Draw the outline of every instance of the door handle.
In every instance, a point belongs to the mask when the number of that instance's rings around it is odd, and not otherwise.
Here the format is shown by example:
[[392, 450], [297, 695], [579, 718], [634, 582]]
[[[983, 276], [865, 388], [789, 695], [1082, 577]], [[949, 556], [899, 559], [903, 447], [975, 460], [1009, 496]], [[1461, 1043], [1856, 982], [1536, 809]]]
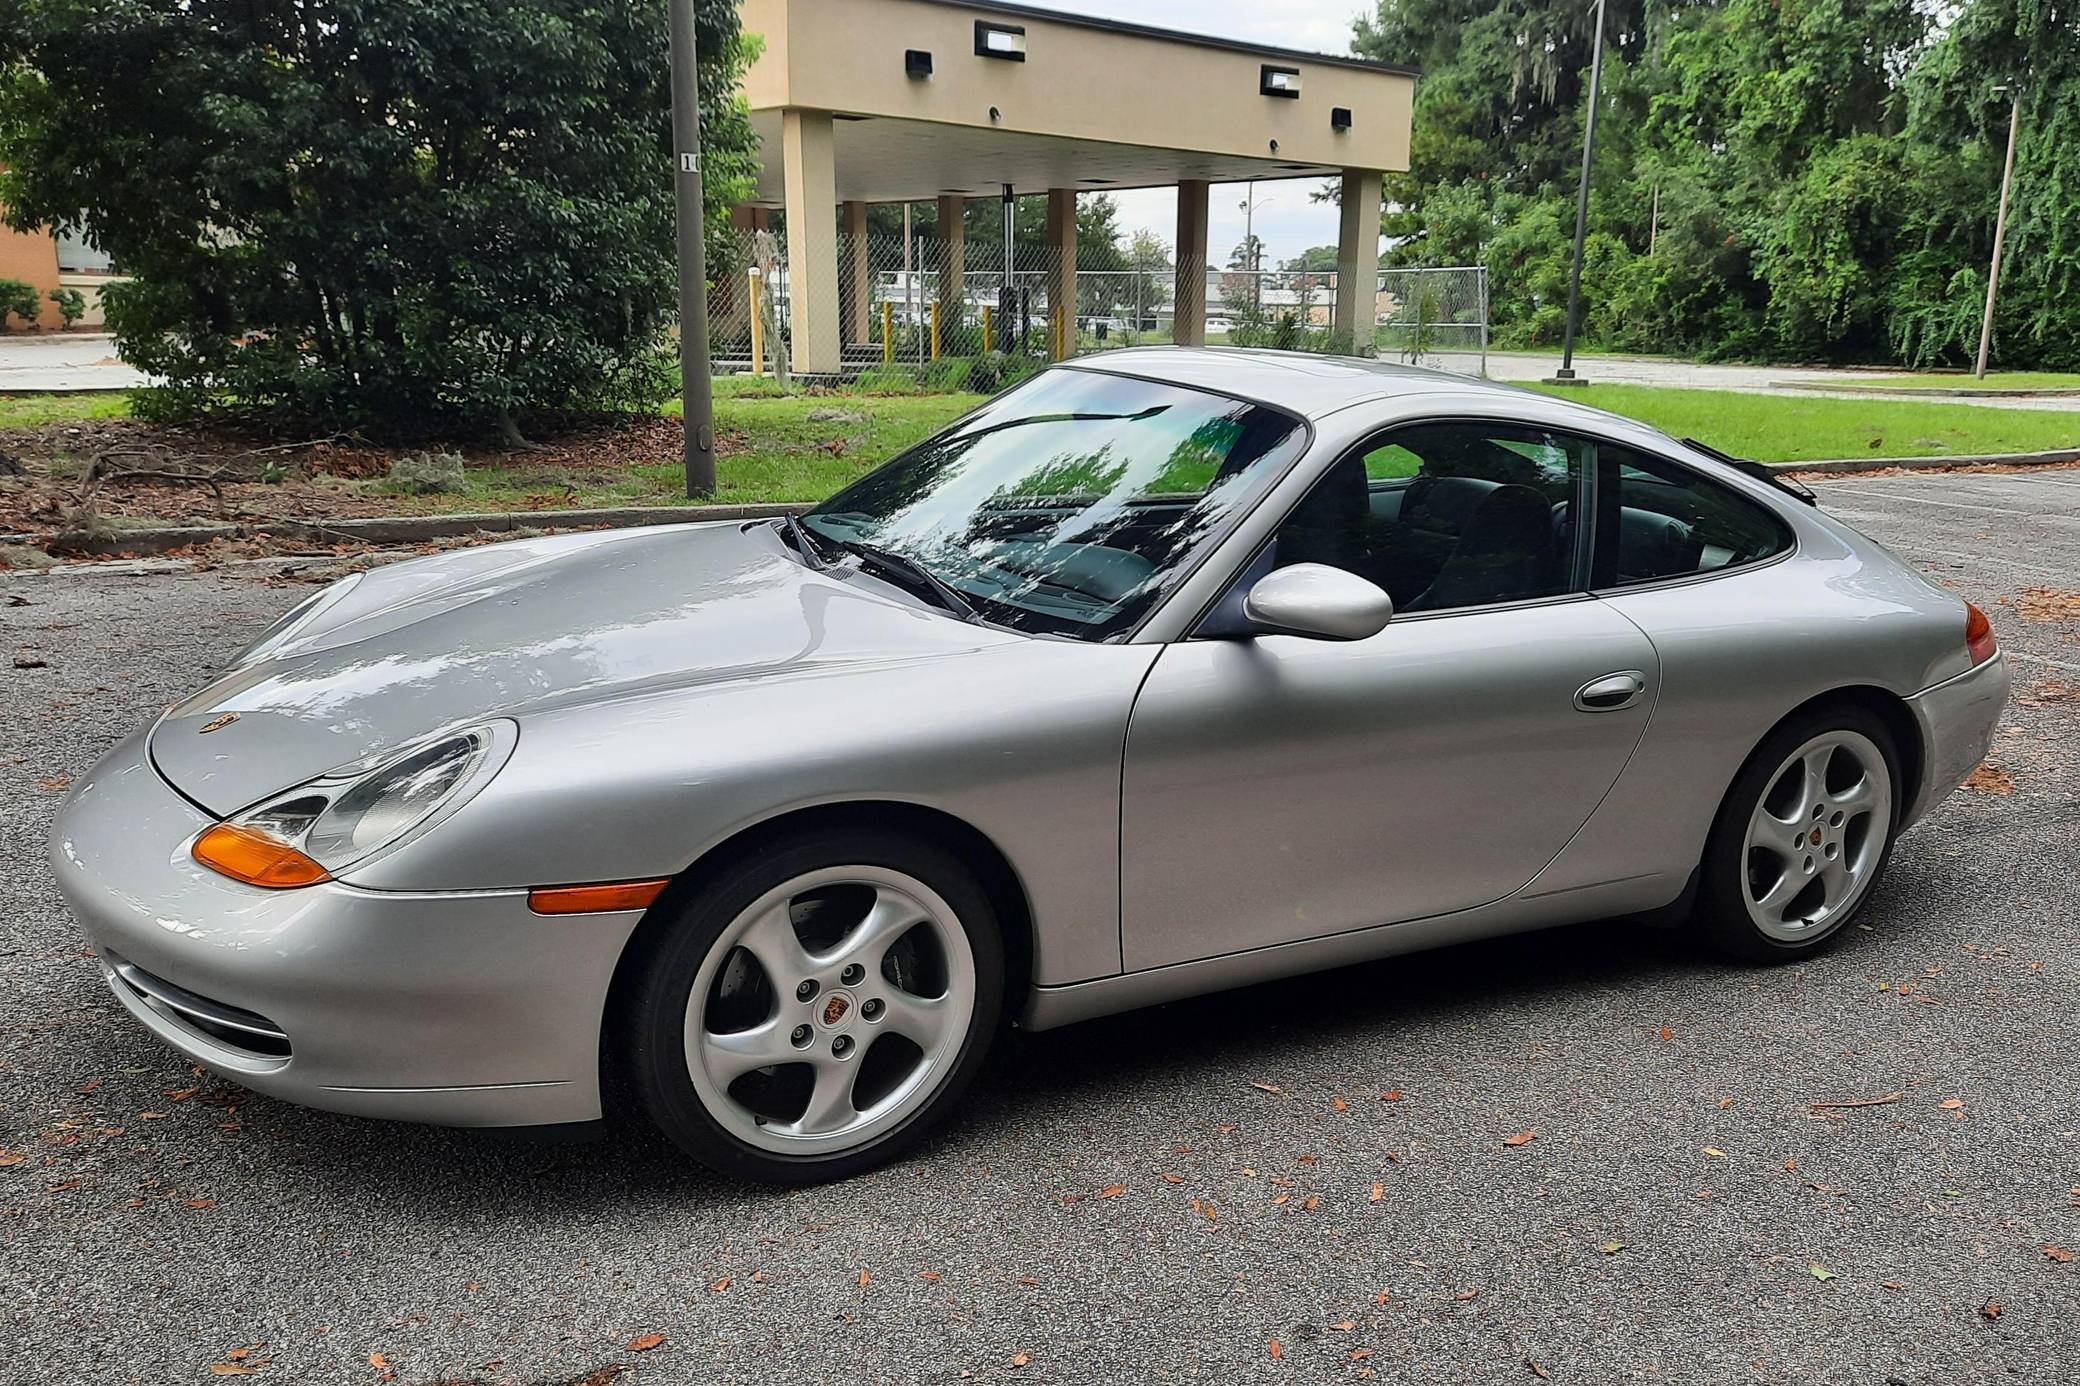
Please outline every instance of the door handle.
[[1644, 675], [1638, 671], [1622, 671], [1593, 680], [1579, 689], [1574, 698], [1574, 707], [1583, 712], [1610, 712], [1632, 707], [1648, 688]]

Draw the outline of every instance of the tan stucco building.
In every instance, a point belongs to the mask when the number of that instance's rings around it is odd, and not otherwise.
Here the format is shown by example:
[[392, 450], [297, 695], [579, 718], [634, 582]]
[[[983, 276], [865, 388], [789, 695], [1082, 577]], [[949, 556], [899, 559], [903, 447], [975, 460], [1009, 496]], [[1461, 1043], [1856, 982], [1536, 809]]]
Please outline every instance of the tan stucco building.
[[806, 372], [837, 371], [845, 342], [865, 320], [865, 273], [840, 264], [840, 226], [863, 231], [869, 202], [937, 201], [949, 274], [960, 275], [960, 206], [967, 197], [1048, 196], [1050, 304], [1074, 305], [1076, 193], [1162, 186], [1177, 187], [1175, 339], [1203, 342], [1209, 183], [1335, 177], [1341, 185], [1338, 291], [1329, 315], [1338, 337], [1371, 340], [1383, 173], [1407, 169], [1414, 73], [1355, 59], [1293, 52], [984, 0], [742, 0], [743, 27], [765, 41], [745, 86], [765, 165], [751, 206], [785, 211], [795, 363]]

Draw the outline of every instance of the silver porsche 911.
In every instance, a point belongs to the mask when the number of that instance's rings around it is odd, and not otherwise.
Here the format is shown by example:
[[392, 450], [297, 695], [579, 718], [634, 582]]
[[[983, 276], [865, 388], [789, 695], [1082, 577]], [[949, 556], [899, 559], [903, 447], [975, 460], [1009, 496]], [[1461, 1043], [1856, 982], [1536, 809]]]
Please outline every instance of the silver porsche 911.
[[109, 753], [75, 788], [53, 836], [54, 869], [120, 1004], [169, 1045], [254, 1090], [341, 1112], [477, 1126], [592, 1121], [615, 1092], [717, 1169], [784, 1183], [831, 1178], [893, 1158], [956, 1102], [1005, 1024], [1041, 1029], [1158, 1001], [1458, 941], [1600, 917], [1650, 915], [1750, 960], [1803, 957], [1840, 933], [1869, 897], [1897, 837], [1981, 761], [2009, 684], [1985, 616], [1753, 467], [1605, 413], [1468, 379], [1360, 362], [1265, 353], [1152, 349], [1099, 355], [1040, 373], [801, 516], [540, 538], [404, 561], [337, 582], [294, 610], [209, 685]]

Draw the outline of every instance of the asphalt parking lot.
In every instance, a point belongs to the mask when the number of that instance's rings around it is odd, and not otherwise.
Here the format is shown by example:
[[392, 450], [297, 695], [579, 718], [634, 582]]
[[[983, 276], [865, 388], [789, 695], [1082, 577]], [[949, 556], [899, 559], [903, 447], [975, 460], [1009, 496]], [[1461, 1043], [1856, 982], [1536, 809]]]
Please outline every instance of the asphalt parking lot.
[[121, 1014], [64, 913], [42, 858], [50, 817], [66, 779], [214, 667], [308, 589], [233, 570], [148, 576], [0, 575], [0, 644], [35, 668], [0, 667], [0, 1165], [0, 1381], [180, 1383], [250, 1373], [262, 1380], [530, 1383], [779, 1381], [1214, 1381], [2036, 1383], [2080, 1376], [2080, 1195], [2080, 470], [2007, 475], [1920, 475], [1825, 482], [1823, 501], [1991, 611], [2018, 689], [1988, 771], [1903, 839], [1866, 925], [1809, 966], [1761, 972], [1693, 954], [1679, 938], [1604, 923], [1377, 964], [1013, 1040], [948, 1133], [901, 1166], [823, 1189], [779, 1193], [719, 1183], [637, 1131], [575, 1144], [370, 1123], [287, 1107], [191, 1071]]

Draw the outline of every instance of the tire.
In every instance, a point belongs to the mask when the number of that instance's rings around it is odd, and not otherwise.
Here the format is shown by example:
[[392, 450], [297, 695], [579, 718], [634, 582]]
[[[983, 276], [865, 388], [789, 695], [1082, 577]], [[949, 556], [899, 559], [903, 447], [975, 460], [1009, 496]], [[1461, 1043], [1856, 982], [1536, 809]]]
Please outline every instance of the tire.
[[1703, 939], [1719, 950], [1742, 960], [1774, 964], [1809, 957], [1831, 944], [1862, 913], [1887, 866], [1897, 829], [1902, 791], [1897, 746], [1882, 719], [1862, 706], [1847, 702], [1823, 704], [1796, 714], [1772, 731], [1738, 773], [1713, 824], [1702, 865], [1697, 917]]
[[676, 905], [676, 915], [650, 941], [619, 1030], [625, 1071], [643, 1110], [678, 1146], [723, 1175], [773, 1184], [804, 1185], [842, 1178], [893, 1160], [916, 1143], [956, 1104], [987, 1056], [1001, 1018], [1006, 970], [999, 926], [984, 887], [953, 853], [929, 841], [863, 829], [831, 828], [768, 841], [727, 864]]

